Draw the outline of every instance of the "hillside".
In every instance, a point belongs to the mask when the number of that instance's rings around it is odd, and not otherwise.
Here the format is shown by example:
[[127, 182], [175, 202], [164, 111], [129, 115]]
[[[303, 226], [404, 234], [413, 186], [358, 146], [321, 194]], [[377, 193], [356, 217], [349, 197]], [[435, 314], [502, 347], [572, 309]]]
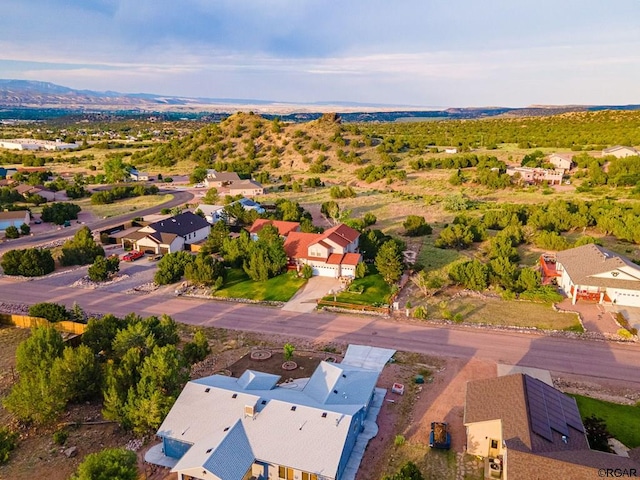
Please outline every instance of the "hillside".
[[172, 140], [149, 151], [134, 153], [130, 160], [139, 167], [166, 167], [175, 166], [178, 171], [196, 165], [221, 171], [233, 171], [247, 176], [263, 170], [275, 176], [286, 174], [307, 174], [335, 177], [353, 174], [356, 169], [365, 165], [378, 164], [386, 158], [374, 148], [379, 141], [358, 133], [357, 129], [345, 127], [337, 114], [325, 114], [318, 119], [302, 124], [283, 123], [277, 119], [269, 120], [251, 113], [238, 113], [217, 124], [212, 124], [197, 130], [184, 138]]

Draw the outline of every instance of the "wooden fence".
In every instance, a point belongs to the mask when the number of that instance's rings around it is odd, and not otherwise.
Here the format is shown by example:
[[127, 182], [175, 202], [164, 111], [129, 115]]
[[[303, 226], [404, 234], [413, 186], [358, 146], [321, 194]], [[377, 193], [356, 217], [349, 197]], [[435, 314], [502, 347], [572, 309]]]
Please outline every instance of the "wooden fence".
[[373, 312], [382, 314], [386, 315], [390, 315], [391, 310], [390, 307], [377, 307], [366, 305], [362, 305], [350, 303], [333, 301], [323, 300], [321, 299], [317, 301], [317, 305], [320, 307], [324, 306], [333, 307], [366, 312]]
[[34, 317], [26, 315], [10, 314], [0, 314], [0, 323], [12, 325], [22, 328], [32, 328], [38, 326], [45, 326], [49, 325], [61, 332], [78, 335], [82, 335], [88, 325], [69, 321], [50, 322], [46, 319], [38, 317]]

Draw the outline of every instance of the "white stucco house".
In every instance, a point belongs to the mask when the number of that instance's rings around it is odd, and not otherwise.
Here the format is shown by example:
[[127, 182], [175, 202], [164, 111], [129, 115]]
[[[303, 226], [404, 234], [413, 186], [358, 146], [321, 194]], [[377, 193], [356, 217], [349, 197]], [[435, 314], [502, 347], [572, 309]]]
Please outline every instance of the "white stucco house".
[[587, 299], [604, 303], [610, 302], [615, 305], [640, 307], [640, 267], [624, 257], [603, 247], [593, 244], [589, 244], [559, 252], [555, 255], [558, 284], [571, 299], [573, 303], [580, 299]]
[[395, 351], [367, 346], [350, 345], [342, 363], [321, 362], [310, 378], [282, 381], [278, 375], [248, 370], [238, 378], [216, 375], [190, 381], [185, 387], [157, 432], [163, 443], [150, 448], [145, 457], [148, 462], [170, 467], [180, 480], [341, 480], [354, 477], [368, 441], [377, 431], [375, 421], [386, 390], [375, 388], [379, 375]]
[[340, 224], [327, 230], [321, 234], [298, 232], [290, 232], [285, 241], [284, 246], [290, 265], [300, 266], [307, 264], [313, 268], [313, 275], [338, 278], [343, 277], [355, 277], [355, 268], [361, 260], [361, 255], [358, 251], [360, 232], [344, 224]]

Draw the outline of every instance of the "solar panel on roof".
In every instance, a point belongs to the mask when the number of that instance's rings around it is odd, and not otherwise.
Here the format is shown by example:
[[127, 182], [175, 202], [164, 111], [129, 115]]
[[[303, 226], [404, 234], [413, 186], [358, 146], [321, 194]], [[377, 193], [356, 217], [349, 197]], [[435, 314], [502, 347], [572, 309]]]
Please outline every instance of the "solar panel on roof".
[[569, 436], [569, 426], [583, 433], [583, 427], [575, 401], [561, 392], [541, 381], [525, 375], [525, 381], [526, 395], [532, 431], [549, 441], [553, 441], [552, 429], [563, 435]]

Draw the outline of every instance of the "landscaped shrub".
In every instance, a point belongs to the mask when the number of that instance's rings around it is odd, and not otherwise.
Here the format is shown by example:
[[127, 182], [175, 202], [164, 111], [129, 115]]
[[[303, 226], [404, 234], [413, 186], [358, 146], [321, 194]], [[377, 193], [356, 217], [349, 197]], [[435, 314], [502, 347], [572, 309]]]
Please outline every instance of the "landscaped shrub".
[[52, 322], [57, 322], [67, 320], [69, 319], [70, 315], [66, 308], [62, 305], [55, 303], [44, 302], [40, 303], [37, 303], [29, 307], [29, 316], [44, 318]]

